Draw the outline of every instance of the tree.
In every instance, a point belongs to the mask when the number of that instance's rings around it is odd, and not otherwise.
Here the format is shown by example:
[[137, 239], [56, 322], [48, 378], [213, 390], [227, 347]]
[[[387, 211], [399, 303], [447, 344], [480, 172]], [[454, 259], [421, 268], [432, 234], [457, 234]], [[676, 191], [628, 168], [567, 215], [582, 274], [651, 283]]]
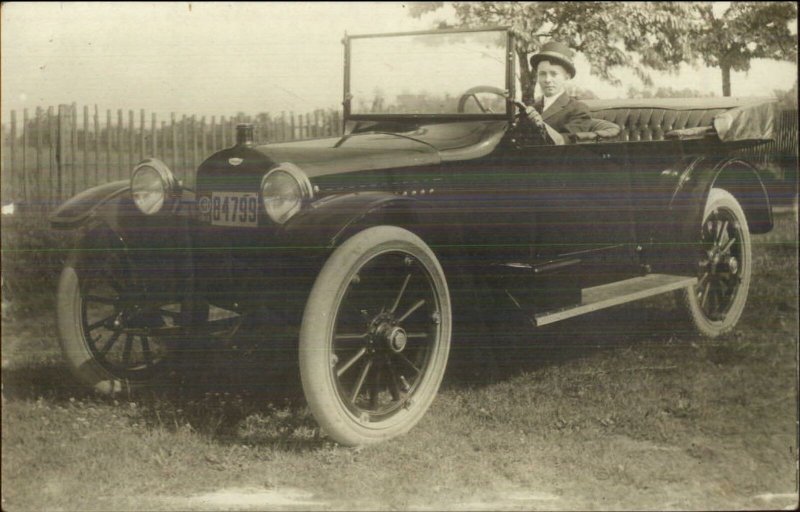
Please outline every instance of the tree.
[[[485, 26], [510, 26], [517, 36], [518, 44], [516, 51], [523, 102], [532, 103], [536, 77], [529, 64], [529, 55], [536, 52], [546, 41], [559, 40], [585, 55], [591, 64], [591, 73], [616, 85], [621, 84], [614, 74], [615, 68], [623, 67], [632, 69], [647, 86], [653, 84], [647, 70], [676, 70], [681, 61], [689, 60], [691, 47], [687, 37], [697, 30], [689, 24], [700, 22], [697, 18], [690, 16], [691, 4], [674, 2], [452, 2], [458, 26], [472, 27]], [[410, 5], [409, 14], [418, 18], [443, 6], [443, 2], [421, 2]]]
[[692, 3], [695, 17], [703, 22], [696, 26], [698, 31], [691, 39], [696, 52], [700, 54], [706, 65], [720, 68], [722, 75], [722, 96], [731, 96], [731, 86], [730, 77], [731, 71], [749, 71], [751, 60], [756, 58], [797, 61], [797, 44], [796, 35], [792, 35], [789, 28], [789, 23], [797, 18], [797, 5], [793, 2], [731, 2], [729, 7], [718, 16], [714, 11], [714, 2]]

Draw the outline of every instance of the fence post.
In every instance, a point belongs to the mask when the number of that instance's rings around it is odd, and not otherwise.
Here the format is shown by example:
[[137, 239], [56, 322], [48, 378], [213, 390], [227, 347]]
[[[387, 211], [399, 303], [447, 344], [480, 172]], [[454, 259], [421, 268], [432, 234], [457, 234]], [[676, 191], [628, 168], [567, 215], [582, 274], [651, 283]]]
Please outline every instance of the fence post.
[[24, 107], [23, 112], [22, 137], [22, 145], [21, 149], [22, 157], [21, 169], [22, 177], [22, 193], [26, 202], [32, 202], [31, 192], [28, 186], [29, 177], [28, 172], [27, 155], [29, 143], [28, 136], [28, 130], [29, 120], [28, 109]]
[[294, 137], [298, 140], [304, 139], [305, 126], [304, 128], [304, 118], [303, 114], [298, 114], [296, 124], [296, 133]]
[[58, 107], [57, 130], [56, 157], [56, 171], [57, 175], [56, 184], [56, 198], [59, 202], [63, 197], [63, 182], [65, 166], [65, 143], [67, 119], [66, 118], [66, 105], [60, 104]]
[[145, 150], [146, 146], [145, 133], [146, 122], [144, 109], [140, 109], [140, 142], [139, 161], [144, 160], [145, 156]]
[[17, 127], [17, 121], [16, 110], [11, 110], [11, 122], [9, 138], [9, 163], [7, 169], [6, 169], [11, 191], [11, 198], [14, 203], [20, 201], [19, 192], [17, 189], [17, 173], [15, 168], [16, 164], [16, 149]]
[[70, 186], [68, 190], [69, 198], [77, 193], [77, 184], [79, 171], [77, 162], [78, 156], [78, 144], [77, 140], [78, 130], [78, 113], [76, 103], [72, 101], [69, 111], [70, 120], [69, 157], [68, 163], [69, 167], [69, 178]]
[[36, 120], [35, 124], [36, 134], [36, 139], [35, 143], [36, 147], [35, 153], [36, 161], [36, 171], [34, 174], [34, 179], [37, 201], [37, 202], [43, 214], [44, 212], [44, 203], [43, 199], [44, 195], [42, 191], [42, 182], [41, 175], [43, 170], [41, 154], [42, 140], [42, 125], [43, 109], [40, 107], [36, 107]]
[[188, 159], [189, 147], [187, 129], [187, 116], [184, 114], [181, 119], [182, 148], [182, 155], [180, 176], [179, 180], [184, 178], [185, 174], [186, 163]]
[[[89, 165], [88, 159], [89, 131], [89, 114], [88, 105], [83, 105], [83, 125], [82, 156], [82, 178], [80, 181], [80, 189], [83, 190], [88, 188], [89, 180], [89, 171], [88, 173]], [[95, 182], [91, 185], [97, 184]]]
[[162, 120], [160, 123], [160, 135], [157, 139], [158, 147], [155, 153], [166, 162], [167, 160], [166, 149], [166, 121]]
[[196, 115], [191, 115], [191, 146], [192, 152], [191, 161], [188, 167], [188, 170], [185, 176], [192, 174], [192, 170], [196, 167], [197, 163], [197, 122]]
[[93, 117], [94, 127], [94, 180], [93, 180], [95, 184], [100, 184], [99, 169], [100, 140], [99, 115], [99, 111], [98, 106], [96, 103], [94, 106], [94, 113]]
[[124, 172], [124, 118], [122, 109], [118, 109], [118, 122], [116, 132], [117, 132], [116, 143], [116, 149], [118, 153], [118, 159], [117, 179], [121, 179]]
[[263, 142], [271, 142], [272, 136], [272, 120], [269, 114], [264, 116], [264, 127]]
[[[200, 124], [201, 140], [201, 159], [205, 158], [207, 154], [207, 143], [206, 138], [207, 140], [206, 125], [206, 117], [202, 115]], [[191, 174], [194, 175], [194, 172]]]
[[162, 156], [158, 153], [157, 149], [158, 145], [157, 140], [158, 140], [157, 125], [156, 113], [152, 111], [151, 116], [151, 153], [152, 157], [162, 158]]
[[136, 136], [135, 138], [134, 117], [134, 111], [130, 108], [128, 119], [129, 117], [128, 130], [128, 143], [127, 160], [128, 162], [127, 169], [129, 173], [131, 168], [132, 169], [135, 163], [134, 159], [135, 153], [135, 144]]
[[172, 136], [171, 144], [172, 170], [175, 174], [178, 172], [177, 167], [178, 162], [177, 153], [177, 138], [176, 115], [174, 112], [170, 112], [171, 124], [171, 138]]
[[11, 188], [8, 184], [8, 175], [10, 166], [7, 163], [7, 155], [9, 155], [9, 151], [7, 149], [9, 143], [6, 124], [2, 123], [0, 127], [2, 137], [0, 137], [0, 203], [4, 204], [11, 199]]
[[[48, 134], [49, 158], [48, 167], [49, 187], [48, 200], [54, 203], [57, 201], [57, 190], [53, 185], [57, 183], [58, 177], [58, 158], [57, 153], [58, 121], [54, 107], [50, 106], [48, 109]], [[52, 206], [53, 205], [48, 205], [48, 209]]]
[[111, 181], [113, 175], [112, 170], [112, 136], [113, 132], [112, 125], [112, 111], [107, 108], [106, 123], [106, 164], [105, 175], [106, 181]]

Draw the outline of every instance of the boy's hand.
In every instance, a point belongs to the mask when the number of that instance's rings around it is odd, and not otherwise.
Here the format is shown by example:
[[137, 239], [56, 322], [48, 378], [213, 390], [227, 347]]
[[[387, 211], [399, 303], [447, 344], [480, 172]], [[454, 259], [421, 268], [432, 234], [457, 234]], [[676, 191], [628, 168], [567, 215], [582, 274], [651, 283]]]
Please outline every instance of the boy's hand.
[[539, 128], [543, 129], [545, 124], [541, 115], [533, 106], [528, 106], [525, 110], [527, 116], [532, 123]]

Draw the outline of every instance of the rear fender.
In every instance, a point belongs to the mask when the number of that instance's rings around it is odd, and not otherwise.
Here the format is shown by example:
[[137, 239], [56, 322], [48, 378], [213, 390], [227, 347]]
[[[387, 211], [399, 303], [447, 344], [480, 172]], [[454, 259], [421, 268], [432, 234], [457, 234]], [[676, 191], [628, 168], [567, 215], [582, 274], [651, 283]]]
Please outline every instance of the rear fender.
[[769, 232], [773, 226], [772, 211], [767, 191], [762, 179], [755, 167], [746, 161], [738, 158], [728, 158], [720, 160], [706, 160], [699, 157], [686, 168], [677, 185], [670, 204], [670, 210], [683, 212], [681, 216], [686, 226], [696, 227], [700, 225], [709, 193], [712, 188], [722, 188], [731, 193], [741, 205], [747, 218], [750, 232], [757, 234]]
[[742, 207], [747, 218], [750, 232], [756, 234], [762, 234], [771, 231], [773, 227], [772, 210], [767, 190], [763, 181], [756, 168], [747, 161], [740, 159], [730, 159], [725, 161], [716, 173], [707, 188], [706, 198], [711, 188], [722, 188], [733, 194]]
[[769, 199], [761, 178], [755, 168], [744, 160], [733, 158], [696, 157], [683, 162], [681, 169], [673, 168], [676, 184], [668, 207], [669, 215], [664, 227], [671, 225], [671, 229], [663, 229], [660, 237], [654, 237], [648, 264], [656, 271], [693, 275], [697, 272], [698, 242], [706, 203], [711, 189], [716, 187], [725, 189], [737, 198], [745, 213], [751, 233], [764, 233], [771, 230], [773, 222]]

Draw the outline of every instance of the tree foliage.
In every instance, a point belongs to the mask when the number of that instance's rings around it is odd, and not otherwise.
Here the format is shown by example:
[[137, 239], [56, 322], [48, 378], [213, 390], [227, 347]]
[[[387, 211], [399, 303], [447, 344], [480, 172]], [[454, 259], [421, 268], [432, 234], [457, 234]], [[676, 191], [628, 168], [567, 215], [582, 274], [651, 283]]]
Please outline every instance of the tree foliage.
[[[719, 14], [715, 13], [721, 4], [713, 2], [451, 2], [459, 26], [511, 26], [522, 44], [517, 48], [518, 66], [524, 102], [532, 98], [536, 79], [528, 63], [528, 57], [549, 40], [562, 41], [585, 56], [590, 63], [591, 73], [616, 85], [620, 83], [613, 72], [620, 68], [631, 68], [647, 87], [653, 86], [648, 70], [676, 70], [681, 62], [694, 63], [700, 60], [709, 66], [721, 68], [723, 96], [731, 94], [730, 71], [749, 71], [751, 61], [756, 58], [797, 61], [797, 40], [788, 27], [789, 23], [797, 20], [797, 5], [793, 2], [732, 2]], [[410, 5], [409, 13], [415, 17], [440, 9], [445, 2], [418, 2]]]
[[[483, 26], [510, 26], [518, 37], [517, 58], [523, 101], [529, 103], [533, 98], [536, 77], [528, 62], [529, 55], [538, 51], [543, 44], [552, 40], [559, 40], [585, 55], [590, 63], [591, 73], [616, 85], [621, 82], [613, 73], [620, 68], [631, 68], [645, 84], [652, 85], [648, 70], [675, 70], [680, 63], [689, 58], [691, 47], [687, 38], [694, 31], [690, 24], [696, 22], [698, 18], [690, 16], [691, 4], [667, 2], [452, 2], [458, 26], [474, 27]], [[443, 2], [419, 2], [411, 5], [410, 14], [416, 18], [443, 7]]]
[[797, 5], [793, 2], [731, 2], [729, 7], [719, 15], [715, 14], [713, 2], [692, 3], [693, 16], [701, 22], [694, 25], [697, 31], [691, 38], [695, 49], [706, 65], [720, 68], [722, 75], [722, 88], [724, 96], [731, 96], [730, 71], [749, 71], [751, 60], [756, 58], [795, 61], [797, 57], [797, 36], [790, 33], [789, 23], [797, 20]]

